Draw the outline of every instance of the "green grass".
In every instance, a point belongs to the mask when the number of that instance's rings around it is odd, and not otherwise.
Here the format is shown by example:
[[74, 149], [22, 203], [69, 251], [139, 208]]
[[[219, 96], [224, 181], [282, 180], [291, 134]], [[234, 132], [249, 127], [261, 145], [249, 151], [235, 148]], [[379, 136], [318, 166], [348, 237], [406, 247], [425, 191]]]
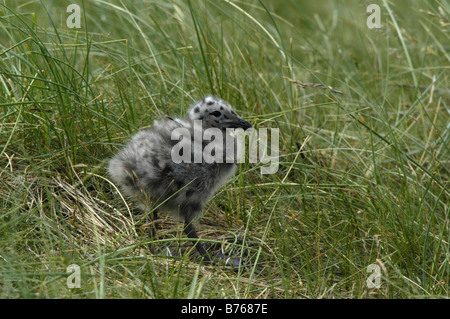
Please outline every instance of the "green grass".
[[[55, 1], [4, 1], [0, 6], [0, 298], [448, 298], [450, 278], [449, 187], [449, 4], [445, 1], [232, 1], [85, 1], [82, 7], [82, 29], [68, 29], [66, 7]], [[238, 272], [199, 264], [198, 260], [181, 257], [152, 256], [145, 247], [148, 241], [137, 217], [135, 203], [121, 196], [106, 174], [105, 164], [133, 133], [167, 113], [181, 117], [190, 103], [211, 92], [230, 102], [254, 127], [280, 128], [280, 168], [277, 174], [260, 176], [260, 164], [242, 164], [236, 177], [215, 195], [198, 226], [200, 236], [212, 246], [222, 244], [245, 259], [247, 267]], [[160, 242], [185, 242], [179, 225], [165, 218]], [[366, 8], [369, 3], [380, 4], [382, 29], [368, 29]], [[66, 268], [72, 263], [81, 266], [81, 288], [68, 289]], [[367, 287], [368, 265], [379, 265], [382, 277], [380, 289]], [[331, 86], [335, 91], [311, 85], [300, 86], [295, 81]]]

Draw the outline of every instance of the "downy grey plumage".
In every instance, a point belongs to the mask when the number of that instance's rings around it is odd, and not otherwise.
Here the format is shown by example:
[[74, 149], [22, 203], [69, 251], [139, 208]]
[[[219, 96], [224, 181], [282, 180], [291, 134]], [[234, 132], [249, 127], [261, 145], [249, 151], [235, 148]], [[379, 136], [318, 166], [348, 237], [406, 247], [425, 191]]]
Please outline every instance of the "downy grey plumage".
[[[214, 194], [236, 171], [236, 163], [227, 160], [227, 153], [225, 149], [225, 140], [228, 134], [226, 128], [241, 128], [245, 130], [251, 128], [251, 124], [239, 117], [228, 103], [221, 99], [213, 96], [207, 96], [190, 107], [185, 118], [181, 119], [168, 118], [164, 120], [155, 121], [153, 127], [142, 130], [133, 136], [131, 140], [109, 163], [109, 173], [113, 180], [122, 190], [127, 195], [137, 200], [140, 207], [144, 210], [157, 206], [159, 210], [168, 212], [176, 219], [184, 221], [186, 234], [193, 239], [199, 239], [191, 222], [201, 216], [205, 205]], [[224, 156], [214, 162], [199, 156], [198, 152], [203, 150], [210, 141], [202, 139], [204, 132], [211, 127], [220, 130], [223, 134], [223, 148], [214, 152], [223, 151]], [[217, 253], [212, 258], [234, 266], [239, 266], [239, 261]], [[212, 257], [207, 253], [199, 241], [196, 246], [205, 261], [210, 262]], [[174, 161], [174, 155], [190, 159], [190, 161], [182, 162]], [[197, 142], [202, 143], [200, 148], [195, 146]], [[156, 234], [154, 229], [151, 233], [151, 237]], [[189, 154], [182, 153], [190, 150]]]

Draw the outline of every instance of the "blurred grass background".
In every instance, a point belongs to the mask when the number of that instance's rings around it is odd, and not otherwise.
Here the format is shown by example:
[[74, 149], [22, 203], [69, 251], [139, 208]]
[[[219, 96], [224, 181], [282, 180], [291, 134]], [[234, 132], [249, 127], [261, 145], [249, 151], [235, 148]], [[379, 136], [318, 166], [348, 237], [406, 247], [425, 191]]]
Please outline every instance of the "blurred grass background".
[[[81, 29], [69, 29], [66, 23], [68, 1], [2, 1], [0, 8], [0, 294], [1, 298], [431, 298], [449, 297], [449, 91], [449, 4], [445, 1], [193, 1], [84, 1], [71, 1], [81, 6]], [[196, 260], [151, 255], [146, 248], [147, 239], [136, 225], [135, 204], [121, 196], [106, 174], [105, 164], [133, 133], [165, 114], [181, 116], [192, 102], [211, 92], [230, 102], [239, 113], [256, 127], [280, 128], [280, 168], [277, 174], [260, 176], [260, 164], [243, 164], [233, 181], [215, 195], [198, 227], [200, 236], [211, 244], [218, 238], [229, 244], [224, 246], [245, 259], [247, 267], [238, 272], [199, 264]], [[366, 7], [375, 2], [381, 9], [381, 29], [368, 29]], [[163, 241], [182, 241], [181, 227], [166, 219], [162, 231]], [[81, 266], [81, 288], [68, 289], [66, 268], [72, 263]], [[381, 271], [381, 288], [369, 288], [367, 266], [377, 264]]]

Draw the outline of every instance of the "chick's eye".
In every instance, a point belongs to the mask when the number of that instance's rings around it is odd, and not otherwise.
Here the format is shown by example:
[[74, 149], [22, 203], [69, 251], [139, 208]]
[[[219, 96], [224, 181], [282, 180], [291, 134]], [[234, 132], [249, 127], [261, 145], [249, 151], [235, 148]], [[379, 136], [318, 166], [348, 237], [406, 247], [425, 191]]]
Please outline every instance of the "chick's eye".
[[209, 113], [212, 115], [216, 117], [217, 117], [221, 116], [221, 112], [217, 111], [213, 111], [215, 112]]

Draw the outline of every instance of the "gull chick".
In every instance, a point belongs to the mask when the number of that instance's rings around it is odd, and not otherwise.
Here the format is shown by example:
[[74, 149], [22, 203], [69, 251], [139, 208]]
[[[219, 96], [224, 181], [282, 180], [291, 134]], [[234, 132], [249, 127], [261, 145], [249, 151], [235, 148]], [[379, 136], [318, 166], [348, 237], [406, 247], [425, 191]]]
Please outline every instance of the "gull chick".
[[[189, 107], [186, 118], [180, 119], [168, 118], [164, 120], [155, 121], [152, 127], [141, 131], [134, 135], [129, 143], [109, 161], [109, 173], [112, 179], [121, 189], [125, 194], [137, 200], [141, 209], [145, 210], [153, 207], [151, 219], [157, 219], [157, 210], [167, 212], [176, 219], [184, 222], [184, 233], [195, 242], [195, 246], [205, 262], [220, 262], [233, 267], [239, 267], [240, 263], [239, 259], [229, 257], [219, 252], [213, 255], [209, 254], [198, 240], [198, 236], [192, 222], [201, 216], [205, 205], [218, 189], [230, 179], [236, 170], [236, 161], [229, 161], [226, 147], [218, 147], [214, 152], [225, 151], [223, 156], [216, 156], [217, 161], [205, 160], [200, 154], [210, 141], [202, 139], [198, 142], [198, 136], [202, 137], [205, 132], [209, 129], [219, 130], [223, 137], [219, 144], [225, 145], [225, 141], [229, 136], [229, 129], [241, 129], [246, 130], [252, 127], [250, 123], [239, 117], [233, 109], [230, 104], [219, 98], [212, 96], [208, 96]], [[149, 232], [151, 237], [156, 236], [156, 226], [152, 226]], [[174, 155], [191, 160], [185, 161], [174, 160]]]

